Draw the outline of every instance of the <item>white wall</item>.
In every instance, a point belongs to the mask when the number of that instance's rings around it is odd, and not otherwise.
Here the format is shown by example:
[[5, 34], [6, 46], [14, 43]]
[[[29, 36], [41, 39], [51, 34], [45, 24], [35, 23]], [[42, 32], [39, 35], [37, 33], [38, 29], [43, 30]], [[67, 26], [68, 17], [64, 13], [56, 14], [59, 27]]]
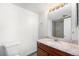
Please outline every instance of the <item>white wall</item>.
[[[78, 24], [77, 31], [77, 32], [78, 44], [79, 46], [79, 24]], [[78, 15], [79, 13], [79, 2], [78, 4]], [[78, 23], [79, 23], [79, 14], [78, 16]]]
[[77, 12], [76, 7], [76, 3], [72, 3], [72, 40], [77, 43], [78, 43], [78, 36], [77, 38], [78, 34], [77, 31], [78, 33], [77, 28]]
[[40, 26], [39, 31], [39, 38], [44, 38], [48, 36], [48, 18], [47, 14], [48, 16], [47, 12], [44, 12], [39, 14], [40, 25], [39, 28]]
[[39, 38], [43, 38], [44, 36], [44, 27], [43, 29], [44, 25], [44, 15], [45, 14], [41, 13], [39, 15]]
[[0, 4], [0, 43], [6, 46], [7, 47], [8, 55], [15, 55], [19, 53], [21, 55], [27, 55], [35, 51], [36, 51], [36, 41], [38, 38], [38, 15], [37, 14], [32, 12], [28, 10], [26, 10], [15, 5], [11, 4]]

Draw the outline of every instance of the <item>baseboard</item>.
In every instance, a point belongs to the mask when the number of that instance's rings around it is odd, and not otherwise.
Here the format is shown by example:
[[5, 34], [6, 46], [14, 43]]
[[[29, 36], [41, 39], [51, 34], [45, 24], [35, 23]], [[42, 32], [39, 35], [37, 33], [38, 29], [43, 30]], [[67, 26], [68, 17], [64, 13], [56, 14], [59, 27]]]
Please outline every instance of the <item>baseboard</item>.
[[37, 52], [38, 51], [35, 51], [33, 52], [26, 56], [30, 56]]

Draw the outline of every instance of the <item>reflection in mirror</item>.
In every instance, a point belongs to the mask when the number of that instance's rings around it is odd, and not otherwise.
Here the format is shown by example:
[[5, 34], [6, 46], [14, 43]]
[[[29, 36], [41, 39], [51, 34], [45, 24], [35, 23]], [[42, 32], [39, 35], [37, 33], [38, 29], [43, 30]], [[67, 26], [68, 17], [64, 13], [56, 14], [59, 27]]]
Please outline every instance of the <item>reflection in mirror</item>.
[[69, 39], [71, 39], [71, 34], [72, 36], [71, 31], [71, 18], [67, 18], [65, 19], [64, 20], [64, 38]]
[[71, 39], [71, 20], [70, 15], [69, 17], [61, 18], [61, 19], [56, 21], [52, 21], [53, 28], [53, 32], [52, 30], [53, 33], [51, 34], [55, 37], [62, 38], [66, 38], [67, 40], [67, 38]]
[[60, 20], [56, 21], [52, 21], [53, 27], [53, 35], [54, 37], [58, 37], [63, 38], [64, 36], [64, 21], [63, 20]]

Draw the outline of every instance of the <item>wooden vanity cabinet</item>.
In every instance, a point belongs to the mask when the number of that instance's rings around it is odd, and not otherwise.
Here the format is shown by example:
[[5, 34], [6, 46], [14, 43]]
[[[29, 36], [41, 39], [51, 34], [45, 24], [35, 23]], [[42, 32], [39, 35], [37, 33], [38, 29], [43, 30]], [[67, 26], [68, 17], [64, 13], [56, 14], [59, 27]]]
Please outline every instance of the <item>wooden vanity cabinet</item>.
[[71, 54], [61, 51], [57, 49], [51, 47], [39, 42], [37, 42], [37, 55], [40, 56], [73, 56]]

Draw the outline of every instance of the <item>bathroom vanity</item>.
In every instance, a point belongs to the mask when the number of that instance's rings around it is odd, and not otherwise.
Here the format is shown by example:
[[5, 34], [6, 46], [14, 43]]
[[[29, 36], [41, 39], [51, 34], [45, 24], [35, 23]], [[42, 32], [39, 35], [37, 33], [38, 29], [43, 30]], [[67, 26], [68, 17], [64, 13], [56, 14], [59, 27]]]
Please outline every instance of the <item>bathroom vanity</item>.
[[79, 55], [79, 47], [77, 45], [65, 42], [61, 41], [57, 41], [56, 43], [53, 39], [40, 39], [39, 41], [38, 39], [37, 46], [37, 55], [40, 56], [72, 56]]
[[70, 56], [72, 55], [70, 54], [69, 54], [60, 50], [59, 50], [55, 48], [53, 48], [42, 43], [39, 43], [38, 41], [38, 51], [37, 52], [38, 56], [67, 56], [65, 55]]

